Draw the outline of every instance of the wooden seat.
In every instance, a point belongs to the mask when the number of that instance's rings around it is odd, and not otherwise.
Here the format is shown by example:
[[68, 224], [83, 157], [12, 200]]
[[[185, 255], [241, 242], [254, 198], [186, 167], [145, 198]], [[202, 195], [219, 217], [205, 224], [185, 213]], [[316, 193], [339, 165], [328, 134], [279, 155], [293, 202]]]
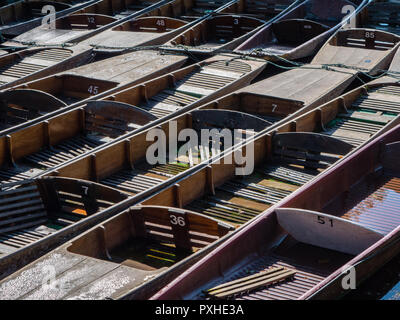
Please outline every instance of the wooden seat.
[[144, 206], [142, 207], [131, 207], [130, 213], [133, 220], [136, 236], [152, 239], [163, 242], [173, 243], [178, 248], [191, 250], [195, 247], [199, 248], [203, 247], [229, 232], [233, 228], [216, 220], [191, 211], [173, 208], [157, 206]]
[[277, 162], [303, 166], [305, 168], [317, 170], [318, 169], [325, 169], [333, 163], [340, 159], [340, 155], [344, 155], [352, 150], [353, 146], [350, 144], [329, 136], [313, 133], [298, 133], [284, 133], [276, 134], [273, 138], [273, 159]]
[[75, 14], [67, 17], [56, 20], [56, 29], [60, 29], [73, 30], [77, 29], [82, 30], [91, 30], [96, 29], [102, 26], [104, 26], [118, 20], [118, 19], [113, 17], [104, 15], [96, 14]]
[[44, 114], [68, 106], [60, 100], [44, 92], [38, 90], [24, 89], [18, 89], [16, 90], [10, 90], [0, 93], [0, 119], [3, 128], [22, 123], [28, 120], [33, 119]]
[[68, 221], [72, 222], [76, 221], [76, 217], [82, 218], [93, 214], [116, 203], [126, 199], [128, 195], [111, 188], [95, 183], [81, 180], [65, 178], [47, 177], [37, 181], [44, 198], [45, 204], [51, 218], [62, 218]]
[[85, 108], [85, 127], [86, 131], [103, 135], [108, 137], [115, 138], [127, 132], [144, 125], [158, 118], [150, 113], [142, 109], [125, 103], [109, 101], [90, 101]]
[[237, 129], [261, 131], [271, 125], [271, 123], [259, 117], [249, 114], [241, 112], [236, 111], [224, 110], [196, 110], [192, 112], [193, 129], [198, 130], [204, 129], [221, 128], [227, 128], [232, 130]]
[[239, 37], [249, 32], [262, 25], [263, 21], [254, 18], [241, 16], [231, 15], [220, 15], [214, 17], [209, 20], [208, 32], [210, 33], [211, 37], [219, 41], [223, 40], [226, 42]]
[[[141, 18], [131, 21], [129, 25], [128, 24], [129, 31], [140, 32], [155, 32], [159, 33], [168, 32], [179, 28], [187, 24], [187, 22], [182, 20], [166, 17], [144, 17], [146, 18]], [[126, 31], [123, 28], [122, 31]]]
[[342, 30], [337, 33], [337, 46], [351, 47], [362, 48], [373, 50], [387, 50], [391, 49], [396, 45], [398, 41], [398, 37], [392, 34], [382, 31], [377, 30], [355, 29], [348, 30]]
[[285, 44], [298, 45], [304, 43], [329, 30], [329, 27], [326, 26], [317, 22], [301, 19], [290, 19], [281, 21], [272, 24], [272, 28], [273, 32], [279, 43]]

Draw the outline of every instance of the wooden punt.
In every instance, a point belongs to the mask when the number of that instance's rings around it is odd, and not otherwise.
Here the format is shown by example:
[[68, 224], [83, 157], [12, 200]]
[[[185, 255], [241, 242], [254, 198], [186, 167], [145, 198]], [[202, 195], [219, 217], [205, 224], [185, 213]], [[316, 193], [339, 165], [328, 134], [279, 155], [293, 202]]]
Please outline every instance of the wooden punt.
[[81, 65], [89, 61], [92, 49], [87, 47], [79, 46], [64, 48], [57, 47], [39, 48], [33, 48], [20, 51], [16, 53], [8, 54], [0, 57], [0, 90], [7, 88], [53, 74]]
[[[268, 210], [254, 223], [243, 229], [152, 298], [155, 299], [210, 298], [249, 300], [301, 299], [335, 299], [349, 292], [342, 284], [348, 284], [349, 268], [354, 268], [354, 281], [357, 286], [392, 258], [399, 253], [400, 218], [398, 210], [399, 184], [400, 126], [373, 141], [323, 174], [312, 183], [276, 206]], [[291, 277], [262, 285], [257, 278], [260, 273], [275, 267], [285, 267], [295, 272]]]
[[279, 60], [279, 58], [283, 58], [291, 60], [295, 60], [311, 56], [319, 49], [324, 42], [342, 26], [344, 18], [348, 17], [348, 12], [342, 9], [348, 6], [352, 6], [356, 11], [351, 14], [353, 15], [364, 6], [364, 2], [355, 9], [353, 2], [345, 0], [307, 0], [288, 13], [281, 19], [265, 26], [246, 41], [237, 47], [235, 50], [241, 53], [246, 53], [269, 60]]
[[34, 0], [21, 0], [7, 5], [0, 8], [0, 33], [7, 38], [11, 38], [28, 31], [40, 25], [43, 18], [47, 13], [42, 13], [43, 6], [50, 5], [55, 8], [57, 18], [70, 14], [86, 6], [88, 6], [98, 1], [99, 0], [84, 1], [86, 0], [61, 0], [46, 1]]
[[[152, 127], [163, 120], [163, 116], [172, 117], [174, 112], [169, 110], [158, 119], [161, 113], [147, 110], [139, 104], [130, 104], [120, 99], [106, 99], [95, 101], [90, 101], [83, 107], [78, 107], [35, 123], [31, 122], [24, 128], [3, 134], [0, 138], [0, 143], [5, 147], [2, 157], [2, 168], [0, 175], [0, 182], [5, 183], [14, 182], [38, 176], [45, 170], [62, 165], [98, 148], [102, 145], [109, 144], [113, 139], [143, 130], [147, 127]], [[4, 98], [0, 100], [5, 104], [2, 123], [5, 128], [12, 123], [21, 121], [22, 115], [26, 117], [41, 108], [66, 109], [62, 101], [55, 97], [36, 90], [29, 90], [20, 89], [2, 92]], [[198, 69], [212, 73], [216, 73], [230, 70], [224, 63], [230, 59], [226, 56], [222, 63], [219, 57], [206, 62], [176, 71], [176, 76], [183, 78], [188, 74], [193, 75], [192, 71]], [[239, 77], [232, 83], [222, 82], [222, 88], [226, 90], [231, 86], [238, 86], [246, 83], [262, 69], [262, 64], [256, 62], [244, 65], [251, 71], [238, 74], [231, 72], [230, 74]], [[139, 101], [143, 98], [146, 83], [128, 90], [123, 96]], [[156, 90], [163, 90], [160, 84], [169, 85], [172, 75], [150, 81], [149, 90], [152, 90], [153, 95], [157, 95]], [[191, 86], [187, 86], [184, 92], [195, 101], [200, 98], [200, 102], [209, 98], [201, 99], [201, 95], [193, 96], [189, 95]], [[235, 60], [230, 68], [244, 67]], [[29, 99], [29, 104], [26, 103], [27, 96], [34, 94], [38, 96]], [[194, 108], [200, 104], [192, 103], [186, 107]], [[150, 94], [147, 97], [150, 102], [152, 97]], [[179, 95], [179, 91], [175, 90], [175, 94]]]
[[1, 137], [1, 144], [6, 147], [2, 157], [2, 163], [0, 171], [0, 187], [12, 183], [32, 178], [46, 170], [70, 161], [103, 145], [154, 120], [156, 117], [139, 109], [122, 103], [106, 101], [91, 101], [84, 107], [75, 109], [71, 111], [38, 123]]
[[[293, 109], [292, 118], [321, 105], [337, 97], [351, 84], [358, 78], [366, 78], [365, 74], [375, 76], [388, 69], [389, 74], [399, 71], [400, 55], [395, 55], [400, 45], [400, 37], [383, 31], [377, 31], [369, 29], [352, 29], [339, 31], [327, 41], [314, 58], [310, 64], [306, 64], [281, 73], [242, 89], [240, 91], [255, 95], [263, 95], [278, 99], [275, 103], [279, 109], [279, 99], [299, 101], [302, 105], [297, 110]], [[366, 34], [376, 37], [372, 40], [367, 40]], [[388, 78], [388, 82], [393, 82], [393, 78]], [[386, 80], [376, 79], [378, 83]]]
[[[248, 178], [240, 179], [235, 178], [235, 164], [231, 165], [213, 163], [198, 171], [194, 172], [187, 178], [181, 179], [171, 187], [166, 188], [155, 196], [143, 202], [145, 206], [158, 206], [157, 202], [163, 202], [165, 210], [171, 214], [178, 212], [194, 212], [210, 219], [225, 220], [226, 225], [238, 226], [254, 218], [265, 209], [280, 198], [287, 196], [290, 192], [338, 159], [338, 155], [345, 155], [352, 149], [351, 145], [334, 138], [311, 133], [295, 133], [289, 137], [281, 134], [276, 134], [273, 141], [268, 142], [274, 151], [270, 151], [270, 160], [264, 164], [268, 144], [266, 140], [271, 139], [269, 135], [257, 140], [255, 148], [259, 165], [256, 173]], [[105, 149], [90, 157], [96, 161], [89, 175], [99, 171], [103, 175], [96, 178], [104, 184], [108, 184], [125, 179], [125, 183], [119, 185], [120, 189], [130, 190], [131, 193], [149, 190], [149, 183], [154, 183], [155, 177], [165, 174], [162, 169], [155, 167], [145, 172], [139, 161], [134, 161], [133, 168], [117, 162], [104, 166]], [[120, 290], [113, 291], [108, 295], [104, 295], [104, 287], [100, 288], [93, 297], [98, 298], [131, 299], [142, 299], [147, 298], [168, 283], [189, 266], [185, 264], [178, 272], [170, 274], [168, 278], [161, 282], [151, 282], [144, 288], [131, 285]], [[308, 159], [302, 158], [295, 161], [289, 156], [285, 155], [284, 146], [294, 146], [289, 141], [300, 141], [298, 147], [316, 153]], [[68, 296], [72, 292], [70, 298], [90, 298], [91, 284], [81, 292], [75, 285], [66, 293], [56, 290], [53, 297], [60, 298]], [[314, 164], [312, 169], [302, 169], [292, 170], [292, 177], [279, 181], [279, 176], [283, 175], [276, 166], [287, 169], [292, 164], [297, 165], [302, 160]], [[56, 171], [59, 176], [64, 176], [67, 172], [72, 175], [87, 175], [82, 165], [85, 160], [81, 159], [77, 169], [76, 162]], [[131, 140], [130, 144], [136, 158], [147, 153], [144, 147], [145, 135], [140, 133], [141, 148]], [[83, 235], [79, 251], [73, 251], [70, 244], [65, 246], [69, 248], [69, 252], [88, 255], [85, 250], [91, 250], [83, 243], [93, 243]], [[121, 150], [128, 150], [126, 139], [118, 152], [112, 147], [107, 150], [107, 154], [121, 155]], [[318, 152], [326, 151], [331, 156], [323, 155], [323, 163], [315, 162]], [[129, 253], [123, 247], [119, 254], [126, 257], [119, 260], [126, 261]], [[109, 255], [118, 261], [118, 253], [112, 253], [110, 244]], [[137, 268], [138, 264], [127, 260], [127, 265]], [[23, 290], [17, 289], [15, 293], [19, 296], [24, 296]], [[19, 276], [19, 272], [7, 279], [5, 283]], [[293, 183], [293, 174], [297, 173], [298, 181]], [[134, 195], [124, 203], [131, 203], [135, 199]], [[133, 275], [126, 278], [126, 282], [133, 279]], [[47, 298], [44, 294], [40, 293], [40, 297]], [[159, 249], [161, 256], [165, 251]], [[21, 271], [30, 270], [29, 266]], [[32, 266], [44, 260], [40, 259]], [[266, 184], [258, 183], [261, 179]], [[105, 226], [106, 231], [112, 229]], [[7, 291], [3, 290], [7, 298]], [[128, 178], [129, 173], [133, 179]], [[125, 153], [124, 160], [128, 157]], [[136, 201], [141, 198], [136, 196]], [[277, 189], [277, 183], [281, 188]], [[270, 192], [275, 188], [276, 192]], [[48, 255], [42, 258], [47, 259]], [[4, 284], [5, 288], [9, 285]]]
[[83, 42], [94, 47], [96, 51], [108, 54], [126, 50], [140, 46], [153, 46], [163, 44], [204, 18], [212, 12], [217, 12], [233, 1], [219, 0], [210, 2], [202, 0], [173, 0], [133, 19], [129, 20], [90, 38]]
[[22, 84], [14, 87], [0, 94], [0, 98], [4, 114], [8, 107], [19, 114], [8, 113], [4, 115], [0, 128], [0, 136], [14, 132], [20, 129], [84, 104], [89, 100], [97, 99], [128, 87], [154, 78], [177, 69], [187, 60], [186, 56], [169, 54], [163, 55], [156, 51], [145, 50], [126, 54], [92, 63], [57, 74]]
[[113, 213], [111, 209], [106, 211], [115, 204], [126, 199], [127, 195], [111, 188], [86, 181], [62, 178], [43, 178], [45, 179], [27, 180], [19, 184], [18, 188], [8, 187], [0, 191], [1, 204], [0, 235], [0, 273], [2, 278], [15, 270], [14, 264], [22, 266], [38, 256], [62, 243], [67, 238], [92, 226]]
[[185, 50], [197, 54], [212, 54], [220, 50], [232, 50], [263, 26], [266, 22], [278, 19], [283, 16], [300, 1], [275, 0], [262, 3], [258, 1], [248, 0], [239, 0], [217, 11], [217, 13], [207, 17], [169, 41], [165, 46], [168, 50], [177, 51]]
[[[356, 88], [348, 94], [303, 115], [288, 123], [283, 122], [272, 130], [267, 129], [260, 133], [262, 137], [256, 139], [255, 145], [256, 159], [260, 159], [264, 156], [266, 160], [260, 160], [261, 176], [259, 170], [252, 177], [237, 181], [228, 181], [224, 192], [236, 192], [239, 198], [244, 194], [242, 206], [234, 214], [235, 202], [230, 204], [233, 208], [231, 217], [226, 213], [226, 221], [239, 225], [245, 223], [257, 214], [244, 214], [243, 218], [239, 213], [248, 206], [262, 210], [283, 198], [318, 174], [318, 170], [305, 170], [305, 172], [286, 170], [284, 164], [275, 166], [272, 161], [269, 165], [267, 159], [272, 159], [275, 153], [280, 154], [279, 148], [264, 155], [260, 154], [275, 141], [279, 141], [279, 134], [292, 133], [291, 141], [302, 141], [306, 139], [338, 142], [348, 150], [359, 147], [369, 140], [383, 133], [399, 123], [398, 111], [393, 112], [396, 107], [386, 108], [387, 105], [395, 106], [398, 99], [396, 92], [400, 90], [400, 85], [395, 83]], [[204, 162], [199, 164], [189, 162], [190, 155], [164, 164], [149, 165], [145, 160], [147, 150], [154, 142], [146, 140], [147, 130], [94, 151], [63, 165], [47, 171], [43, 175], [56, 175], [96, 181], [131, 194], [137, 199], [150, 194], [150, 190], [185, 176], [178, 184], [184, 183], [185, 187], [174, 186], [156, 196], [160, 203], [145, 203], [158, 205], [181, 206], [187, 204], [183, 199], [192, 199], [217, 188], [222, 184], [221, 179], [214, 180], [209, 176], [213, 172], [218, 177], [221, 168], [215, 164], [215, 170], [205, 167]], [[218, 113], [227, 107], [220, 103], [220, 110], [200, 109], [175, 118], [177, 129], [192, 128], [212, 128], [209, 119], [214, 119], [213, 128], [225, 127], [226, 121]], [[277, 194], [272, 194], [270, 200], [262, 200], [268, 192], [268, 187], [277, 189], [280, 185], [283, 190], [276, 190]], [[248, 128], [243, 120], [230, 128], [247, 130]], [[169, 122], [165, 122], [158, 127], [168, 134]], [[249, 112], [254, 101], [242, 94], [243, 99], [249, 101]], [[236, 112], [242, 117], [246, 116], [251, 119], [251, 113]], [[274, 117], [273, 107], [269, 107], [269, 119]], [[195, 156], [202, 151], [194, 150], [193, 160]], [[207, 183], [196, 180], [208, 178]], [[281, 179], [283, 184], [271, 181]], [[197, 119], [207, 119], [203, 123]], [[299, 160], [291, 158], [296, 164]], [[217, 119], [221, 119], [220, 124], [216, 123]], [[200, 173], [192, 174], [196, 169]], [[226, 104], [235, 105], [233, 101]], [[231, 108], [230, 113], [236, 114]], [[327, 161], [334, 158], [326, 157]], [[262, 105], [262, 110], [268, 109]], [[206, 214], [206, 209], [200, 213]], [[231, 170], [232, 166], [225, 166]], [[237, 190], [232, 187], [236, 184]], [[261, 174], [265, 175], [264, 181]], [[230, 176], [223, 179], [229, 180]], [[221, 171], [225, 170], [223, 165]]]
[[[153, 142], [146, 139], [147, 131], [125, 136], [112, 143], [76, 158], [72, 161], [60, 166], [55, 166], [38, 176], [55, 176], [88, 180], [106, 185], [131, 195], [117, 206], [122, 209], [142, 201], [143, 205], [157, 205], [180, 208], [193, 211], [236, 227], [246, 224], [254, 219], [264, 210], [278, 203], [302, 186], [312, 180], [321, 172], [359, 146], [364, 142], [381, 134], [399, 122], [399, 117], [394, 117], [392, 121], [379, 125], [364, 122], [361, 116], [352, 110], [345, 111], [343, 99], [327, 104], [273, 130], [266, 130], [255, 137], [254, 148], [256, 170], [249, 176], [238, 179], [235, 172], [237, 165], [219, 159], [198, 164], [191, 168], [189, 163], [183, 159], [164, 165], [150, 165], [145, 161], [147, 149]], [[192, 126], [192, 115], [186, 114], [177, 118], [177, 128], [181, 129]], [[142, 291], [133, 290], [113, 297], [118, 298], [144, 298]], [[351, 93], [345, 99], [353, 99], [364, 91], [361, 87]], [[159, 126], [160, 130], [168, 131], [170, 123], [168, 121]], [[146, 294], [150, 294], [152, 290], [162, 288], [155, 285], [150, 287]], [[347, 120], [352, 114], [354, 123], [349, 126]], [[358, 142], [353, 139], [355, 133], [360, 133]], [[390, 102], [395, 96], [389, 93], [387, 98]], [[14, 264], [14, 270], [22, 265]], [[355, 104], [355, 111], [360, 111]], [[227, 159], [229, 154], [224, 155]]]
[[[319, 139], [330, 141], [337, 141], [351, 149], [359, 148], [368, 141], [394, 127], [400, 122], [400, 86], [396, 80], [391, 83], [373, 84], [360, 87], [318, 108], [308, 112], [290, 121], [285, 121], [285, 114], [290, 116], [292, 107], [298, 105], [296, 101], [281, 101], [287, 106], [277, 112], [270, 103], [271, 99], [263, 96], [257, 97], [241, 93], [226, 100], [222, 98], [220, 103], [217, 101], [174, 118], [177, 130], [182, 130], [186, 128], [201, 129], [221, 129], [225, 128], [246, 130], [255, 129], [255, 159], [266, 158], [262, 164], [274, 155], [270, 149], [268, 154], [260, 154], [272, 143], [274, 135], [288, 133], [293, 135], [292, 140]], [[209, 182], [205, 184], [195, 182], [198, 176], [210, 177], [210, 168], [204, 168], [206, 162], [198, 163], [202, 153], [211, 161], [212, 156], [210, 147], [204, 146], [191, 148], [192, 154], [188, 151], [177, 159], [173, 159], [164, 164], [150, 164], [145, 161], [147, 149], [155, 142], [145, 138], [153, 127], [143, 132], [128, 134], [111, 143], [62, 165], [53, 167], [40, 175], [55, 175], [90, 180], [102, 183], [130, 194], [137, 198], [149, 195], [149, 191], [185, 175], [188, 187], [191, 183], [199, 186], [201, 192], [218, 187]], [[288, 171], [278, 168], [269, 170], [276, 171], [276, 178], [284, 179], [286, 174], [289, 183], [301, 185], [314, 177], [318, 172], [304, 174]], [[165, 121], [156, 127], [169, 135], [170, 121]], [[255, 194], [262, 193], [263, 185], [257, 186], [258, 178], [254, 178]], [[298, 187], [284, 187], [281, 196], [285, 196]], [[179, 202], [183, 192], [176, 190], [175, 201]], [[204, 172], [198, 175], [190, 174], [196, 170]], [[179, 187], [189, 198], [191, 193]], [[239, 224], [244, 219], [231, 218]], [[220, 142], [229, 145], [221, 136]], [[164, 194], [172, 194], [174, 187]], [[327, 157], [326, 161], [333, 161], [333, 157]], [[303, 153], [293, 152], [295, 156]], [[267, 124], [276, 122], [272, 127]], [[300, 163], [294, 157], [293, 161]], [[245, 183], [243, 190], [247, 188]], [[307, 153], [302, 155], [308, 157]]]
[[6, 48], [8, 46], [43, 45], [59, 45], [81, 41], [91, 36], [130, 18], [137, 16], [150, 10], [165, 2], [166, 0], [159, 1], [151, 0], [129, 0], [122, 2], [119, 0], [101, 0], [72, 14], [55, 19], [55, 29], [50, 29], [48, 25], [42, 25], [18, 35], [3, 44]]
[[[213, 248], [214, 242], [229, 233], [231, 227], [215, 220], [187, 210], [171, 210], [170, 208], [153, 206], [133, 207], [98, 225], [29, 265], [25, 268], [5, 279], [0, 284], [0, 299], [50, 299], [85, 300], [113, 298], [134, 290], [144, 296], [153, 291], [152, 287], [162, 287]], [[42, 268], [54, 268], [55, 277], [61, 282], [68, 281], [68, 285], [60, 285], [59, 288], [50, 289], [41, 285]]]
[[225, 55], [218, 55], [147, 82], [125, 89], [101, 99], [106, 100], [126, 103], [140, 108], [152, 114], [158, 118], [160, 122], [170, 117], [181, 114], [223, 95], [243, 87], [247, 85], [264, 69], [266, 64], [263, 60], [251, 59], [244, 59], [236, 55], [227, 54]]

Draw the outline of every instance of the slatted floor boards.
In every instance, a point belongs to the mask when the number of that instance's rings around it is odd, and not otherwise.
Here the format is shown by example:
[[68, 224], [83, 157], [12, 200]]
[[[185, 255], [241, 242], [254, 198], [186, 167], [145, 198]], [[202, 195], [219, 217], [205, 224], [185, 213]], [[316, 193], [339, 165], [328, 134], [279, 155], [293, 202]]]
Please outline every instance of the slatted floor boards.
[[282, 267], [276, 267], [274, 268], [270, 268], [264, 271], [245, 277], [222, 284], [205, 291], [204, 293], [211, 298], [224, 299], [245, 293], [260, 288], [272, 285], [276, 283], [286, 281], [293, 277], [296, 271]]
[[400, 112], [400, 86], [389, 85], [376, 88], [372, 88], [364, 91], [352, 105], [347, 107], [348, 112], [339, 114], [339, 116], [326, 125], [324, 133], [331, 136], [336, 137], [353, 145], [357, 146], [366, 141], [373, 135], [395, 118]]
[[237, 80], [243, 75], [251, 71], [251, 67], [247, 64], [239, 61], [232, 61], [228, 62], [226, 60], [213, 62], [201, 68], [197, 68], [187, 75], [181, 80], [176, 82], [173, 87], [163, 90], [156, 95], [148, 99], [147, 103], [137, 106], [160, 118], [166, 116], [190, 104], [195, 102], [205, 96], [212, 93]]
[[47, 49], [32, 53], [24, 57], [17, 58], [14, 60], [1, 66], [0, 67], [0, 87], [6, 84], [27, 76], [31, 74], [42, 70], [48, 67], [56, 64], [72, 56], [72, 52], [69, 50], [58, 48], [53, 48], [51, 49]]

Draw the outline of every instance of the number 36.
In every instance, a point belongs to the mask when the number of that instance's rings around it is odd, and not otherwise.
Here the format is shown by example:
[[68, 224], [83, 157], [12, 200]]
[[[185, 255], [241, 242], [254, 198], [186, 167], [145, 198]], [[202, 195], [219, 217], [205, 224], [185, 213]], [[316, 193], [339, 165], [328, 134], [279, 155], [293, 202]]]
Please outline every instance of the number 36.
[[171, 224], [176, 225], [183, 226], [181, 227], [185, 226], [185, 221], [183, 217], [178, 217], [174, 215], [171, 215], [170, 218]]

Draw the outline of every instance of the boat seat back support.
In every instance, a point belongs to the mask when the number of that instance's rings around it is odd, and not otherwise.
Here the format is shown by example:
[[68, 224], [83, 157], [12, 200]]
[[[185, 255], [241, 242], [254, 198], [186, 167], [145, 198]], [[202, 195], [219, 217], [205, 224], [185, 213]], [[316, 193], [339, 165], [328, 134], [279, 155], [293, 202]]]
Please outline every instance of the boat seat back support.
[[91, 131], [114, 138], [115, 138], [135, 128], [129, 127], [130, 124], [138, 125], [142, 126], [152, 121], [157, 119], [154, 115], [142, 109], [125, 103], [109, 101], [89, 101], [85, 109], [85, 124], [86, 130]]
[[67, 106], [65, 103], [51, 95], [40, 90], [22, 89], [18, 89], [14, 90], [10, 90], [0, 93], [0, 120], [10, 124], [21, 122], [21, 119], [26, 120], [32, 119], [45, 113], [51, 112]]
[[174, 243], [177, 248], [185, 249], [190, 251], [195, 247], [203, 247], [228, 233], [232, 228], [231, 226], [217, 221], [213, 219], [191, 211], [174, 208], [157, 206], [145, 206], [141, 207], [131, 207], [130, 212], [135, 230], [135, 235], [139, 237], [148, 238], [169, 243]]
[[356, 255], [360, 253], [381, 239], [383, 235], [371, 230], [351, 221], [331, 215], [313, 211], [294, 208], [280, 208], [275, 210], [279, 224], [294, 238], [300, 242], [316, 246], [349, 254]]
[[274, 157], [276, 160], [285, 162], [296, 165], [301, 165], [306, 168], [317, 169], [325, 169], [340, 158], [340, 156], [344, 155], [351, 151], [353, 147], [349, 144], [338, 139], [325, 135], [313, 133], [308, 133], [297, 132], [293, 133], [279, 133], [273, 136], [273, 149]]
[[280, 43], [285, 44], [292, 44], [296, 45], [301, 44], [308, 41], [329, 30], [329, 27], [326, 26], [319, 23], [308, 20], [296, 19], [289, 19], [274, 23], [273, 22], [272, 28], [275, 36]]
[[209, 21], [209, 27], [207, 32], [212, 35], [214, 35], [214, 38], [218, 40], [225, 39], [234, 39], [239, 37], [249, 32], [262, 25], [264, 21], [254, 18], [246, 17], [242, 16], [230, 15], [222, 15], [213, 17]]
[[118, 20], [116, 18], [104, 15], [94, 14], [75, 14], [64, 18], [56, 19], [56, 29], [74, 30], [78, 29], [79, 30], [91, 30], [99, 28], [99, 27], [107, 25], [113, 22]]
[[337, 46], [354, 47], [362, 49], [379, 50], [389, 50], [393, 48], [400, 41], [400, 37], [396, 36], [396, 35], [377, 30], [361, 29], [350, 29], [348, 30], [340, 30], [337, 35]]
[[165, 17], [147, 17], [145, 18], [141, 18], [131, 21], [130, 26], [130, 31], [141, 32], [156, 32], [160, 33], [167, 32], [177, 29], [187, 24], [186, 21]]
[[198, 130], [204, 129], [219, 128], [227, 128], [231, 130], [237, 129], [250, 130], [254, 130], [256, 133], [263, 130], [271, 125], [271, 123], [259, 117], [249, 114], [237, 111], [223, 110], [196, 110], [192, 112], [193, 129]]
[[60, 213], [75, 215], [88, 216], [93, 214], [114, 204], [124, 200], [128, 197], [128, 195], [111, 188], [95, 183], [89, 181], [66, 178], [51, 177], [47, 177], [42, 179], [37, 180], [43, 197], [45, 206], [49, 214], [56, 215]]

